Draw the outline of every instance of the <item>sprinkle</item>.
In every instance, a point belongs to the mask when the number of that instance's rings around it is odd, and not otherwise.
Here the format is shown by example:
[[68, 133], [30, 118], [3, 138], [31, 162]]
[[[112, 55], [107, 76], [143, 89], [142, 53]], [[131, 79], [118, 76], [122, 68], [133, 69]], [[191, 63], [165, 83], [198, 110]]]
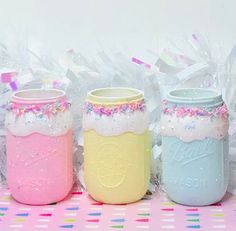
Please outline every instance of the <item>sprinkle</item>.
[[204, 108], [198, 108], [194, 107], [190, 108], [184, 107], [183, 106], [179, 107], [176, 105], [168, 105], [168, 101], [167, 100], [163, 100], [163, 113], [167, 115], [171, 115], [175, 114], [177, 118], [182, 118], [187, 116], [191, 117], [196, 116], [206, 117], [207, 116], [212, 118], [219, 117], [223, 119], [227, 119], [228, 117], [228, 113], [227, 106], [224, 104], [211, 110], [208, 110]]
[[20, 104], [13, 102], [10, 103], [8, 107], [8, 110], [12, 112], [18, 116], [20, 116], [30, 112], [35, 114], [38, 118], [43, 118], [43, 116], [45, 116], [49, 117], [50, 115], [54, 115], [58, 113], [58, 112], [62, 112], [69, 108], [70, 107], [70, 103], [64, 100], [62, 101], [58, 101], [54, 103], [50, 104], [42, 105], [28, 105]]
[[123, 104], [112, 106], [100, 105], [94, 104], [90, 102], [85, 102], [84, 109], [85, 113], [88, 114], [92, 112], [100, 116], [112, 116], [117, 113], [123, 113], [123, 114], [127, 113], [131, 113], [137, 111], [144, 111], [146, 107], [145, 106], [145, 101], [143, 100], [140, 101]]

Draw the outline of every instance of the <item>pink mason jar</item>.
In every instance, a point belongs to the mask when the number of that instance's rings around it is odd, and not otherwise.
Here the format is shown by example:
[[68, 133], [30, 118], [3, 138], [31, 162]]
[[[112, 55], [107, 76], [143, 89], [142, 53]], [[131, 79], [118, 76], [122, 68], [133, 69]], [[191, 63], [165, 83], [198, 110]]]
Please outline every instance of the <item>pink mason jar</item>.
[[53, 89], [46, 90], [38, 89], [17, 91], [13, 96], [9, 105], [9, 111], [6, 117], [6, 128], [7, 132], [6, 136], [7, 158], [7, 180], [12, 196], [18, 201], [22, 203], [34, 205], [40, 205], [53, 203], [61, 200], [65, 198], [71, 189], [73, 184], [72, 133], [72, 118], [69, 109], [70, 105], [67, 100], [64, 91]]

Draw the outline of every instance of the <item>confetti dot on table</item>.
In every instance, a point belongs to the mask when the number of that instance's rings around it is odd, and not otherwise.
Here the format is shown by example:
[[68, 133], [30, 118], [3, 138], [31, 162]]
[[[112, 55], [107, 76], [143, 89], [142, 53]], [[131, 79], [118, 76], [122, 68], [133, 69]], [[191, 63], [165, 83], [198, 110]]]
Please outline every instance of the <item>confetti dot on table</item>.
[[186, 210], [186, 211], [193, 212], [199, 211], [198, 210], [198, 208], [189, 208], [187, 209]]
[[47, 219], [39, 219], [36, 221], [41, 222], [49, 222], [51, 220]]
[[192, 213], [190, 214], [185, 214], [188, 216], [194, 216], [195, 217], [201, 215], [197, 213]]
[[174, 211], [174, 208], [163, 208], [160, 210], [165, 211]]
[[165, 225], [160, 227], [163, 229], [174, 229], [176, 227], [173, 225]]
[[4, 216], [5, 214], [4, 213], [0, 213], [0, 216]]
[[216, 218], [218, 219], [212, 219], [213, 222], [225, 222], [225, 220], [223, 219]]
[[9, 209], [6, 207], [0, 207], [0, 211], [7, 211]]
[[120, 219], [113, 219], [110, 221], [115, 222], [125, 222], [126, 220], [122, 218]]
[[22, 218], [19, 218], [15, 219], [15, 222], [25, 222], [26, 220]]
[[19, 213], [15, 215], [18, 216], [23, 216], [26, 217], [24, 216], [29, 216], [29, 213]]
[[67, 214], [63, 214], [66, 216], [77, 216], [77, 213], [65, 213]]
[[176, 204], [172, 202], [165, 202], [161, 204], [164, 206], [175, 206]]
[[138, 213], [140, 214], [136, 214], [139, 216], [150, 216], [150, 213]]
[[161, 219], [161, 221], [166, 222], [174, 222], [176, 220], [172, 218], [167, 218], [169, 219]]
[[71, 219], [65, 219], [64, 222], [70, 222], [68, 223], [76, 222], [76, 219], [75, 219], [69, 218]]
[[116, 226], [111, 226], [111, 228], [120, 228], [121, 229], [125, 227], [122, 225], [114, 225]]
[[73, 225], [61, 225], [60, 228], [73, 228], [75, 226]]
[[196, 229], [200, 229], [202, 227], [199, 225], [189, 225], [185, 227], [188, 227], [186, 228]]
[[100, 221], [98, 220], [100, 219], [89, 219], [85, 221], [90, 222], [95, 222], [95, 223]]
[[40, 214], [40, 216], [48, 216], [46, 217], [51, 216], [53, 215], [51, 213], [47, 213], [45, 214]]
[[149, 219], [138, 219], [135, 221], [140, 222], [149, 222]]
[[19, 208], [20, 211], [30, 211], [32, 209], [30, 208]]
[[96, 212], [98, 213], [88, 213], [89, 216], [101, 216], [102, 213], [100, 212]]
[[199, 222], [201, 220], [197, 219], [189, 219], [186, 221], [191, 222]]
[[220, 213], [216, 213], [218, 214], [211, 214], [211, 216], [216, 217], [224, 217], [224, 214]]
[[213, 228], [218, 229], [225, 229], [226, 227], [226, 225], [214, 225]]
[[48, 229], [48, 225], [35, 225], [36, 228], [45, 229], [49, 230]]
[[174, 213], [163, 213], [165, 214], [160, 214], [163, 216], [174, 216]]
[[66, 208], [66, 210], [79, 210], [79, 207], [69, 207], [71, 208]]
[[149, 229], [149, 226], [145, 226], [144, 225], [140, 226], [136, 226], [137, 229]]

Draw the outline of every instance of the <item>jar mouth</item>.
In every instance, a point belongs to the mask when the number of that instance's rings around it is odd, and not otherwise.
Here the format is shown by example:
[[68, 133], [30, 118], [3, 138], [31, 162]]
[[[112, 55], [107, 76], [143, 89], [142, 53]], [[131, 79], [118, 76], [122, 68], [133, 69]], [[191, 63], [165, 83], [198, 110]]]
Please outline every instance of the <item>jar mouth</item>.
[[28, 103], [36, 102], [37, 103], [54, 102], [65, 97], [65, 93], [63, 90], [55, 89], [26, 89], [28, 90], [23, 90], [15, 92], [13, 95], [12, 100], [14, 102], [25, 103], [29, 102]]
[[196, 104], [207, 103], [214, 104], [218, 104], [222, 103], [222, 94], [218, 91], [214, 89], [196, 88], [185, 88], [181, 89], [173, 90], [169, 92], [167, 97], [168, 99], [168, 101], [178, 103], [178, 102], [183, 103]]
[[143, 99], [143, 92], [137, 89], [129, 88], [116, 87], [113, 87], [109, 88], [101, 88], [95, 89], [89, 92], [87, 97], [88, 101], [102, 103], [122, 103], [139, 100]]

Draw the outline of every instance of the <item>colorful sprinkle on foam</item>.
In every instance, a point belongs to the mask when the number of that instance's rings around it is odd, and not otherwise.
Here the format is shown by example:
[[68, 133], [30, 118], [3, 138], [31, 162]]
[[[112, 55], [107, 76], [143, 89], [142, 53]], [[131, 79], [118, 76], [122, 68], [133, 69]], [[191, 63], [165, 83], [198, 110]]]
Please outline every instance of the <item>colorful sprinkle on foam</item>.
[[138, 111], [144, 111], [146, 107], [145, 105], [145, 101], [143, 100], [139, 101], [137, 101], [129, 103], [116, 105], [112, 106], [102, 105], [94, 104], [90, 102], [85, 102], [84, 109], [85, 113], [89, 114], [89, 113], [93, 112], [98, 115], [101, 116], [112, 116], [117, 113], [128, 113]]
[[212, 108], [214, 109], [209, 109], [194, 107], [186, 107], [169, 104], [167, 100], [163, 100], [163, 113], [167, 115], [176, 115], [176, 117], [180, 117], [180, 118], [188, 116], [190, 117], [199, 116], [206, 116], [214, 118], [215, 117], [219, 117], [223, 119], [224, 118], [228, 118], [228, 113], [227, 106], [224, 104], [218, 107]]
[[57, 114], [58, 112], [62, 112], [66, 110], [70, 107], [71, 104], [65, 100], [61, 101], [58, 101], [54, 103], [48, 104], [29, 104], [31, 105], [25, 104], [20, 104], [13, 102], [10, 103], [8, 109], [8, 110], [12, 112], [18, 116], [20, 116], [26, 113], [31, 112], [40, 117], [41, 116], [48, 116]]

